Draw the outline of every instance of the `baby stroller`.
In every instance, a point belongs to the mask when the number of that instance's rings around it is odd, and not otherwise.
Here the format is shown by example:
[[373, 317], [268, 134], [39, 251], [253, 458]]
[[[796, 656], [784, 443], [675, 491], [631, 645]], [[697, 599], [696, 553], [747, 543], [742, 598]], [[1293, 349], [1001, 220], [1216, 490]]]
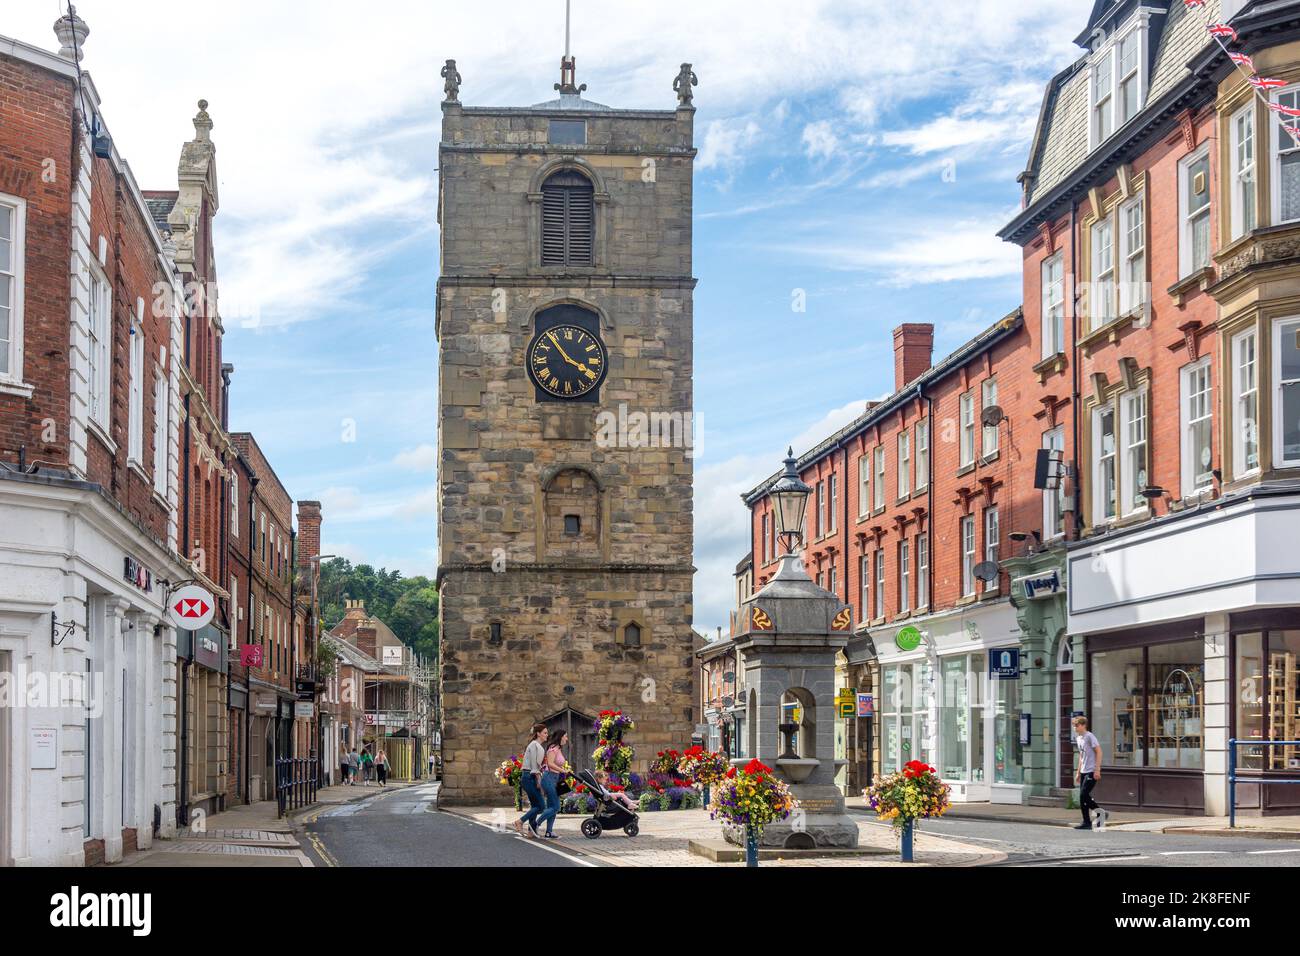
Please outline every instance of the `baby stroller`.
[[581, 830], [584, 836], [591, 839], [599, 838], [602, 832], [621, 828], [630, 837], [635, 837], [639, 833], [638, 815], [613, 799], [613, 794], [599, 783], [592, 772], [584, 769], [577, 774], [579, 781], [587, 787], [597, 802], [596, 812], [591, 818], [583, 821], [581, 825]]

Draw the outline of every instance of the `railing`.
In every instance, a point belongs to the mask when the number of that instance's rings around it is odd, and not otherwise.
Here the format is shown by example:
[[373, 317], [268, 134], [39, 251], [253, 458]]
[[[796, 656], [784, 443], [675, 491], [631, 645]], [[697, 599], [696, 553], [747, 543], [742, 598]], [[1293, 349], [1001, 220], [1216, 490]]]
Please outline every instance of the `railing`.
[[[1237, 749], [1239, 743], [1251, 746], [1300, 746], [1300, 741], [1272, 740], [1253, 738], [1241, 741], [1234, 738], [1229, 740], [1229, 758], [1228, 775], [1230, 792], [1229, 797], [1229, 828], [1235, 828], [1237, 771]], [[1251, 776], [1242, 778], [1242, 782], [1247, 782], [1265, 786], [1275, 784], [1300, 784], [1300, 778], [1290, 779], [1283, 779], [1264, 776]]]
[[315, 802], [318, 788], [318, 774], [317, 759], [313, 751], [312, 757], [302, 758], [278, 758], [275, 763], [276, 769], [277, 817], [283, 817], [286, 811], [299, 809]]

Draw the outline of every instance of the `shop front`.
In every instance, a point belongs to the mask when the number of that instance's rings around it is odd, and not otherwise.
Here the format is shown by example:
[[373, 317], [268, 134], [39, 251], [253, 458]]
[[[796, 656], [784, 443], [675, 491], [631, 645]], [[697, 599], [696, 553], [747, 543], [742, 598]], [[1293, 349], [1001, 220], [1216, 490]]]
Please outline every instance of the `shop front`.
[[892, 772], [914, 759], [934, 766], [951, 789], [951, 798], [957, 802], [1021, 803], [1024, 799], [1023, 760], [1023, 730], [1019, 657], [1020, 632], [1011, 603], [1003, 599], [918, 618], [903, 625], [873, 629], [872, 635], [880, 667], [880, 691], [877, 702], [882, 772]]
[[1293, 488], [1261, 486], [1147, 523], [1073, 544], [1069, 547], [1069, 628], [1086, 657], [1087, 713], [1103, 751], [1103, 778], [1097, 793], [1102, 804], [1218, 815], [1228, 814], [1228, 740], [1240, 739], [1236, 770], [1251, 781], [1238, 788], [1238, 807], [1245, 812], [1293, 812], [1300, 800], [1296, 785], [1267, 785], [1268, 778], [1300, 777], [1300, 748], [1267, 745], [1266, 741], [1296, 739], [1300, 612], [1296, 597], [1300, 574], [1300, 494]]

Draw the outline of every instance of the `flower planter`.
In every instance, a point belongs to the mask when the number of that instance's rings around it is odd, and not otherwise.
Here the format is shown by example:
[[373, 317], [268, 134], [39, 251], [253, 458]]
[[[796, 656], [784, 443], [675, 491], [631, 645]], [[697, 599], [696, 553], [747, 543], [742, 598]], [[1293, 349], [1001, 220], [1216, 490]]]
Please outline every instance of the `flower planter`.
[[901, 832], [901, 862], [908, 863], [913, 862], [913, 849], [914, 821], [908, 820], [903, 826]]

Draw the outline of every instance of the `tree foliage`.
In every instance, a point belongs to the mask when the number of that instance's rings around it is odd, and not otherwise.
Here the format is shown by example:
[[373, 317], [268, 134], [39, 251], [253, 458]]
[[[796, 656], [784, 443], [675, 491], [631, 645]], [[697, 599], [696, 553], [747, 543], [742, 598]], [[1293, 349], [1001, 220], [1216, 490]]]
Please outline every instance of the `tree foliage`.
[[345, 616], [347, 600], [363, 600], [368, 614], [385, 622], [401, 640], [418, 654], [431, 660], [436, 659], [438, 642], [438, 596], [435, 582], [423, 576], [405, 577], [398, 570], [376, 569], [366, 564], [355, 565], [341, 557], [320, 563], [319, 599], [326, 628], [331, 628]]

